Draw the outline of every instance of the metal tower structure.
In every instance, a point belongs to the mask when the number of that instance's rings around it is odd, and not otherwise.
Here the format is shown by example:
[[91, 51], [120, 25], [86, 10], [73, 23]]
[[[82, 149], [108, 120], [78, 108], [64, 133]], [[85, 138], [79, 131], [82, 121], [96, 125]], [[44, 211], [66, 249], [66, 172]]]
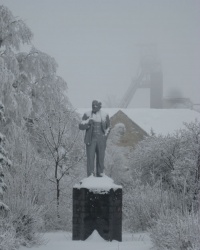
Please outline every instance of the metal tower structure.
[[131, 83], [120, 103], [119, 106], [121, 108], [127, 108], [136, 92], [138, 88], [149, 88], [150, 90], [150, 108], [162, 108], [163, 104], [163, 78], [161, 64], [158, 58], [157, 53], [157, 49], [155, 44], [139, 44], [140, 50], [140, 62], [139, 69], [138, 73], [135, 78]]

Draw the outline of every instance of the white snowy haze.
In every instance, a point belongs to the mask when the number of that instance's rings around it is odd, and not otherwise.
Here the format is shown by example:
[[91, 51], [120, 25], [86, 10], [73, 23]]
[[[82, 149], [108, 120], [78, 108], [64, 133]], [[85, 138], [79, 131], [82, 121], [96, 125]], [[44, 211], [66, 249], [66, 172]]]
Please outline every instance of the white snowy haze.
[[[195, 103], [200, 103], [200, 51], [199, 47], [200, 41], [200, 0], [194, 0], [100, 0], [31, 0], [0, 0], [0, 4], [7, 6], [14, 14], [26, 22], [34, 34], [33, 46], [55, 58], [59, 66], [58, 73], [68, 82], [68, 95], [74, 107], [90, 107], [92, 99], [97, 99], [103, 102], [109, 97], [120, 100], [137, 72], [139, 63], [139, 49], [138, 44], [145, 43], [155, 43], [162, 65], [164, 84], [164, 97], [173, 89], [180, 91], [184, 97], [190, 98]], [[129, 107], [149, 107], [149, 95], [147, 90], [138, 90]]]

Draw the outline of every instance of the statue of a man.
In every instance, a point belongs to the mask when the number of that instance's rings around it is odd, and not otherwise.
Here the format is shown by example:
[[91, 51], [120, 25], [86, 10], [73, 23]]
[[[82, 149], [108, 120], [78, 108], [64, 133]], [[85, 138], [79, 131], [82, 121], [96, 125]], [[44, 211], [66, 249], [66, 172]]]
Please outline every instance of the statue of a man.
[[95, 99], [92, 103], [92, 111], [90, 111], [84, 114], [82, 118], [82, 122], [79, 125], [79, 129], [82, 130], [86, 130], [85, 134], [85, 138], [84, 141], [86, 145], [87, 161], [87, 174], [89, 177], [92, 173], [94, 176], [94, 164], [95, 154], [96, 156], [96, 175], [97, 177], [101, 177], [103, 173], [104, 169], [104, 161], [106, 145], [107, 138], [111, 128], [110, 126], [110, 122], [109, 115], [105, 113], [101, 110], [101, 102], [96, 101]]

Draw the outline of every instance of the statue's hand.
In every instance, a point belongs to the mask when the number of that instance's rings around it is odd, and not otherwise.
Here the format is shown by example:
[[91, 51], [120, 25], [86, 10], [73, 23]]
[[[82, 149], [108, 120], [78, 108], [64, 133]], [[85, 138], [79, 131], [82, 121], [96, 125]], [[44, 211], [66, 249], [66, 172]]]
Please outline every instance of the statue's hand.
[[88, 124], [92, 125], [94, 122], [92, 118], [91, 119], [90, 117], [89, 122]]

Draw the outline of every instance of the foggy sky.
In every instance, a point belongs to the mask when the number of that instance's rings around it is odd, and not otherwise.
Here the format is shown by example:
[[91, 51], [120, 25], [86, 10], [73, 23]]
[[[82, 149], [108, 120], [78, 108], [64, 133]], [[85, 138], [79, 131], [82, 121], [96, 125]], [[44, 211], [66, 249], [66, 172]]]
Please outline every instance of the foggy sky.
[[[174, 88], [180, 89], [185, 97], [191, 98], [194, 103], [200, 103], [200, 14], [200, 0], [194, 0], [81, 0], [0, 0], [0, 4], [6, 5], [14, 15], [25, 21], [32, 31], [34, 35], [33, 43], [36, 48], [55, 58], [59, 66], [58, 75], [62, 76], [68, 84], [68, 95], [74, 107], [90, 107], [92, 99], [97, 99], [103, 102], [110, 95], [120, 100], [137, 72], [139, 63], [139, 49], [137, 43], [156, 43], [162, 66], [164, 82], [164, 96], [168, 95], [169, 91]], [[139, 90], [135, 96], [129, 107], [149, 107], [149, 91]]]

